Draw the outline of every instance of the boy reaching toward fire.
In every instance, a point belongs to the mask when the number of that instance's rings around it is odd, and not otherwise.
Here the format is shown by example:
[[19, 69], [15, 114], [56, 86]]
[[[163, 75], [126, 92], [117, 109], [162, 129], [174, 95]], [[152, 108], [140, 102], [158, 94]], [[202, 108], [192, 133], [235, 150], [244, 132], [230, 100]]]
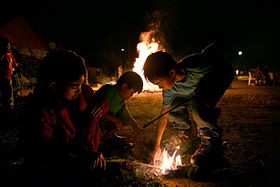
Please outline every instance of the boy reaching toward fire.
[[[201, 141], [198, 148], [191, 157], [190, 162], [193, 166], [198, 168], [217, 167], [221, 162], [225, 160], [223, 155], [224, 151], [222, 143], [222, 128], [217, 125], [217, 120], [220, 114], [220, 110], [215, 107], [218, 102], [230, 85], [233, 80], [234, 74], [233, 69], [231, 64], [221, 56], [218, 47], [214, 42], [198, 53], [195, 53], [187, 56], [178, 62], [175, 61], [169, 53], [161, 51], [156, 52], [148, 56], [143, 67], [145, 78], [163, 90], [163, 100], [161, 114], [163, 114], [179, 103], [187, 99], [192, 95], [192, 99], [184, 104], [182, 110], [186, 111], [184, 115], [188, 115], [187, 106], [190, 106], [192, 117], [197, 126], [198, 135]], [[159, 119], [157, 130], [153, 159], [154, 164], [161, 152], [161, 140], [171, 114], [168, 113]], [[182, 121], [186, 116], [181, 115]]]
[[133, 143], [127, 142], [126, 138], [122, 136], [118, 135], [119, 129], [120, 131], [122, 127], [130, 124], [132, 126], [134, 134], [137, 135], [140, 131], [140, 129], [137, 122], [130, 113], [126, 106], [126, 101], [130, 99], [136, 92], [140, 93], [143, 88], [143, 82], [141, 77], [136, 72], [132, 71], [127, 71], [119, 77], [116, 84], [113, 85], [109, 84], [104, 85], [100, 89], [96, 91], [96, 95], [100, 98], [104, 99], [108, 102], [109, 106], [109, 111], [103, 116], [102, 120], [102, 124], [101, 128], [103, 132], [101, 139], [103, 148], [109, 147], [110, 149], [114, 148], [121, 149], [128, 149], [132, 147]]
[[85, 63], [83, 58], [74, 52], [66, 50], [58, 50], [56, 51], [51, 51], [43, 60], [40, 66], [39, 72], [38, 83], [26, 107], [25, 124], [26, 122], [26, 149], [25, 162], [31, 178], [32, 183], [36, 186], [55, 186], [61, 182], [64, 186], [78, 186], [90, 181], [85, 178], [89, 174], [91, 170], [95, 171], [99, 168], [106, 169], [106, 162], [101, 152], [98, 152], [99, 140], [99, 119], [108, 111], [108, 102], [97, 99], [92, 88], [86, 84], [87, 74]]

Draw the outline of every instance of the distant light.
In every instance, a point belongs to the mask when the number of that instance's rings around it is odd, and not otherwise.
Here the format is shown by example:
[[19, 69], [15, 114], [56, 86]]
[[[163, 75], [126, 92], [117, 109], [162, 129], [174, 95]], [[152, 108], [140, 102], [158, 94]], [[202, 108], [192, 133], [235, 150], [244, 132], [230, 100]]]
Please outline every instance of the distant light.
[[123, 47], [121, 50], [122, 51], [124, 51]]
[[235, 71], [237, 76], [238, 74], [239, 76], [239, 70], [238, 69]]
[[56, 43], [54, 42], [49, 42], [48, 45], [50, 49], [55, 49], [56, 47]]
[[243, 54], [242, 51], [238, 51], [238, 55], [241, 56]]

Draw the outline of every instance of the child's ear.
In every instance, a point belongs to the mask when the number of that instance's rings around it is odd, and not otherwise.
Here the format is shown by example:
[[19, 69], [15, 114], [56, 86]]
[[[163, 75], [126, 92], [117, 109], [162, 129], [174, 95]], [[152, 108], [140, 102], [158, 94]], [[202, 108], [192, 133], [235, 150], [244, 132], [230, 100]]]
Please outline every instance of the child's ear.
[[56, 86], [56, 82], [50, 82], [49, 85], [52, 90], [55, 90]]
[[176, 73], [175, 69], [171, 69], [169, 72], [169, 76], [174, 79], [175, 79]]
[[123, 83], [122, 86], [123, 91], [124, 90], [128, 88], [128, 87], [127, 83]]

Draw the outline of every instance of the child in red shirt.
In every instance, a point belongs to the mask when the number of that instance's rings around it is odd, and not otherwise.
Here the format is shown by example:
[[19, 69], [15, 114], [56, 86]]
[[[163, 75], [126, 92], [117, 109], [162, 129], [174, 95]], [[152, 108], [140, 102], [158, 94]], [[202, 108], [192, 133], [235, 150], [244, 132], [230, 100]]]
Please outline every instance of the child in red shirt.
[[[27, 165], [31, 171], [31, 176], [38, 175], [41, 171], [41, 177], [32, 180], [36, 185], [40, 185], [42, 181], [51, 185], [57, 184], [57, 181], [61, 181], [63, 185], [68, 184], [73, 184], [73, 179], [78, 178], [76, 175], [80, 176], [90, 168], [106, 168], [106, 162], [102, 154], [98, 152], [99, 138], [99, 120], [108, 110], [108, 103], [104, 100], [97, 99], [92, 88], [85, 83], [87, 78], [87, 70], [83, 58], [71, 51], [58, 50], [50, 52], [42, 61], [40, 68], [38, 80], [38, 84], [35, 89], [26, 108], [26, 142], [26, 161]], [[61, 177], [56, 176], [65, 176], [65, 179]]]

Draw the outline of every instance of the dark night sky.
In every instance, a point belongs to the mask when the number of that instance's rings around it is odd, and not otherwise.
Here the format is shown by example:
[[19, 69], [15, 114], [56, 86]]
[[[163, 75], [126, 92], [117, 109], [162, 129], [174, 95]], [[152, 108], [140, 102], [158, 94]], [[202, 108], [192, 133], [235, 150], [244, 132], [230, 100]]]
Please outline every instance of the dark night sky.
[[[119, 52], [122, 47], [131, 51], [136, 50], [136, 45], [138, 42], [140, 33], [149, 30], [148, 25], [158, 20], [161, 20], [160, 30], [168, 49], [180, 58], [187, 53], [192, 52], [204, 46], [210, 39], [217, 38], [224, 42], [226, 56], [233, 60], [237, 60], [237, 51], [242, 50], [244, 55], [242, 56], [243, 60], [248, 61], [252, 64], [261, 63], [269, 59], [275, 64], [280, 61], [278, 53], [279, 33], [280, 15], [275, 2], [271, 0], [255, 1], [238, 0], [226, 1], [186, 0], [182, 1], [178, 0], [169, 1], [165, 0], [135, 1], [104, 1], [96, 3], [98, 1], [58, 1], [38, 1], [34, 3], [23, 3], [14, 5], [14, 10], [10, 18], [15, 17], [22, 14], [32, 26], [43, 38], [47, 42], [51, 41], [67, 43], [79, 49], [83, 54], [87, 55], [94, 51], [110, 51]], [[8, 18], [9, 15], [1, 13], [1, 20], [5, 20], [3, 16]]]

